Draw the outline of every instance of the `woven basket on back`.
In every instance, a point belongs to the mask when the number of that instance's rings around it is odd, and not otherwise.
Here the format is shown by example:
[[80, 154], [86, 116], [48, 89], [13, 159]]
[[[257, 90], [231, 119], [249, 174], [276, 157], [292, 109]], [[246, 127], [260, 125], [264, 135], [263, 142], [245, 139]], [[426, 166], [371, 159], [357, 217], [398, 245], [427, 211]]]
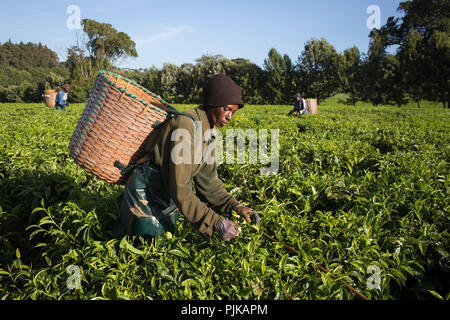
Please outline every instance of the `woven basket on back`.
[[111, 183], [125, 184], [125, 176], [121, 175], [120, 170], [113, 165], [116, 160], [127, 166], [143, 156], [145, 143], [152, 129], [152, 124], [157, 121], [161, 122], [165, 120], [171, 106], [159, 96], [131, 80], [112, 72], [100, 71], [96, 80], [95, 85], [76, 127], [69, 144], [70, 154], [78, 165], [99, 178]]
[[307, 101], [309, 113], [312, 114], [316, 114], [318, 113], [317, 100], [318, 99], [308, 99]]
[[42, 95], [44, 102], [45, 103], [47, 107], [51, 108], [55, 107], [56, 103], [56, 98], [57, 94], [56, 90], [50, 89], [48, 90], [44, 90], [44, 94]]

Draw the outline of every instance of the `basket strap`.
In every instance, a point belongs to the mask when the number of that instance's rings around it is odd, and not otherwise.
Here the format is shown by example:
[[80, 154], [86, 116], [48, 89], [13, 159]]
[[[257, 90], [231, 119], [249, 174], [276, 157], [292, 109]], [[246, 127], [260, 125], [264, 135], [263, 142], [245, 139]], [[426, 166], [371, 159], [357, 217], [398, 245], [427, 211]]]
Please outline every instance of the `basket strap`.
[[118, 160], [117, 159], [114, 163], [114, 166], [120, 170], [121, 175], [125, 175], [127, 174], [141, 163], [137, 163], [127, 166], [126, 166], [123, 164]]
[[179, 111], [173, 107], [169, 105], [167, 105], [167, 107], [166, 112], [171, 116], [181, 115], [186, 116], [190, 118], [194, 121], [196, 120], [191, 116], [185, 113]]
[[[166, 105], [167, 109], [165, 111], [167, 112], [168, 116], [168, 118], [171, 118], [178, 115], [186, 116], [190, 118], [194, 121], [194, 125], [195, 123], [195, 119], [191, 116], [185, 113], [179, 111], [173, 107], [169, 105]], [[158, 121], [154, 121], [152, 125], [153, 130], [154, 129], [158, 129], [164, 122]]]

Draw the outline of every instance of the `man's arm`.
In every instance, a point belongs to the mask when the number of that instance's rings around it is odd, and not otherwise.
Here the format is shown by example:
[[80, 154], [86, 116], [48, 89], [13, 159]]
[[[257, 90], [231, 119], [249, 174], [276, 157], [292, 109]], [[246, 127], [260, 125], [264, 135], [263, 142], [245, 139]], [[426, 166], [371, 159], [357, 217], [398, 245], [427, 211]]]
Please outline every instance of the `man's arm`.
[[223, 183], [218, 177], [216, 164], [210, 164], [212, 165], [207, 165], [201, 169], [199, 173], [194, 177], [194, 180], [197, 192], [205, 199], [216, 212], [221, 213], [229, 213], [236, 208], [239, 203], [230, 193], [228, 193], [224, 187]]

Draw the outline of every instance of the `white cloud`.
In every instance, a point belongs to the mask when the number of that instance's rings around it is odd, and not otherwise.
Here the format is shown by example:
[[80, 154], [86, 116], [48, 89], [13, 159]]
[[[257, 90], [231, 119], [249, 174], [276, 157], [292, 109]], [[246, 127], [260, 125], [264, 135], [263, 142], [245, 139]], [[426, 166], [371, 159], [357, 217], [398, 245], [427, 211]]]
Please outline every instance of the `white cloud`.
[[185, 25], [183, 26], [171, 27], [167, 27], [163, 28], [160, 32], [153, 34], [152, 34], [145, 38], [136, 40], [136, 47], [142, 47], [150, 43], [160, 40], [167, 40], [179, 35], [193, 30], [193, 26]]

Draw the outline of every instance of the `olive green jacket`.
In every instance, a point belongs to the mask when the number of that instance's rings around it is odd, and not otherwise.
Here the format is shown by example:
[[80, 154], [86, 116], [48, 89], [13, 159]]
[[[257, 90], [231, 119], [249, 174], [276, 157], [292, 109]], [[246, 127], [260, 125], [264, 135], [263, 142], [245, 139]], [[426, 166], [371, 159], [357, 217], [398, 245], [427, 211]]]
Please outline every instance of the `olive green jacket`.
[[[224, 218], [221, 214], [228, 214], [240, 203], [226, 191], [222, 182], [219, 178], [217, 172], [217, 166], [215, 161], [208, 161], [208, 155], [215, 156], [214, 129], [209, 123], [205, 108], [201, 106], [183, 112], [191, 116], [194, 120], [202, 122], [196, 125], [192, 119], [186, 116], [179, 115], [167, 121], [153, 131], [146, 145], [145, 150], [150, 161], [159, 166], [165, 190], [173, 200], [183, 215], [201, 232], [209, 235], [218, 230], [221, 222]], [[185, 129], [176, 131], [187, 135], [189, 143], [183, 144], [183, 138], [177, 138], [173, 134], [176, 129]], [[172, 161], [172, 152], [183, 157], [175, 157], [176, 161]]]

